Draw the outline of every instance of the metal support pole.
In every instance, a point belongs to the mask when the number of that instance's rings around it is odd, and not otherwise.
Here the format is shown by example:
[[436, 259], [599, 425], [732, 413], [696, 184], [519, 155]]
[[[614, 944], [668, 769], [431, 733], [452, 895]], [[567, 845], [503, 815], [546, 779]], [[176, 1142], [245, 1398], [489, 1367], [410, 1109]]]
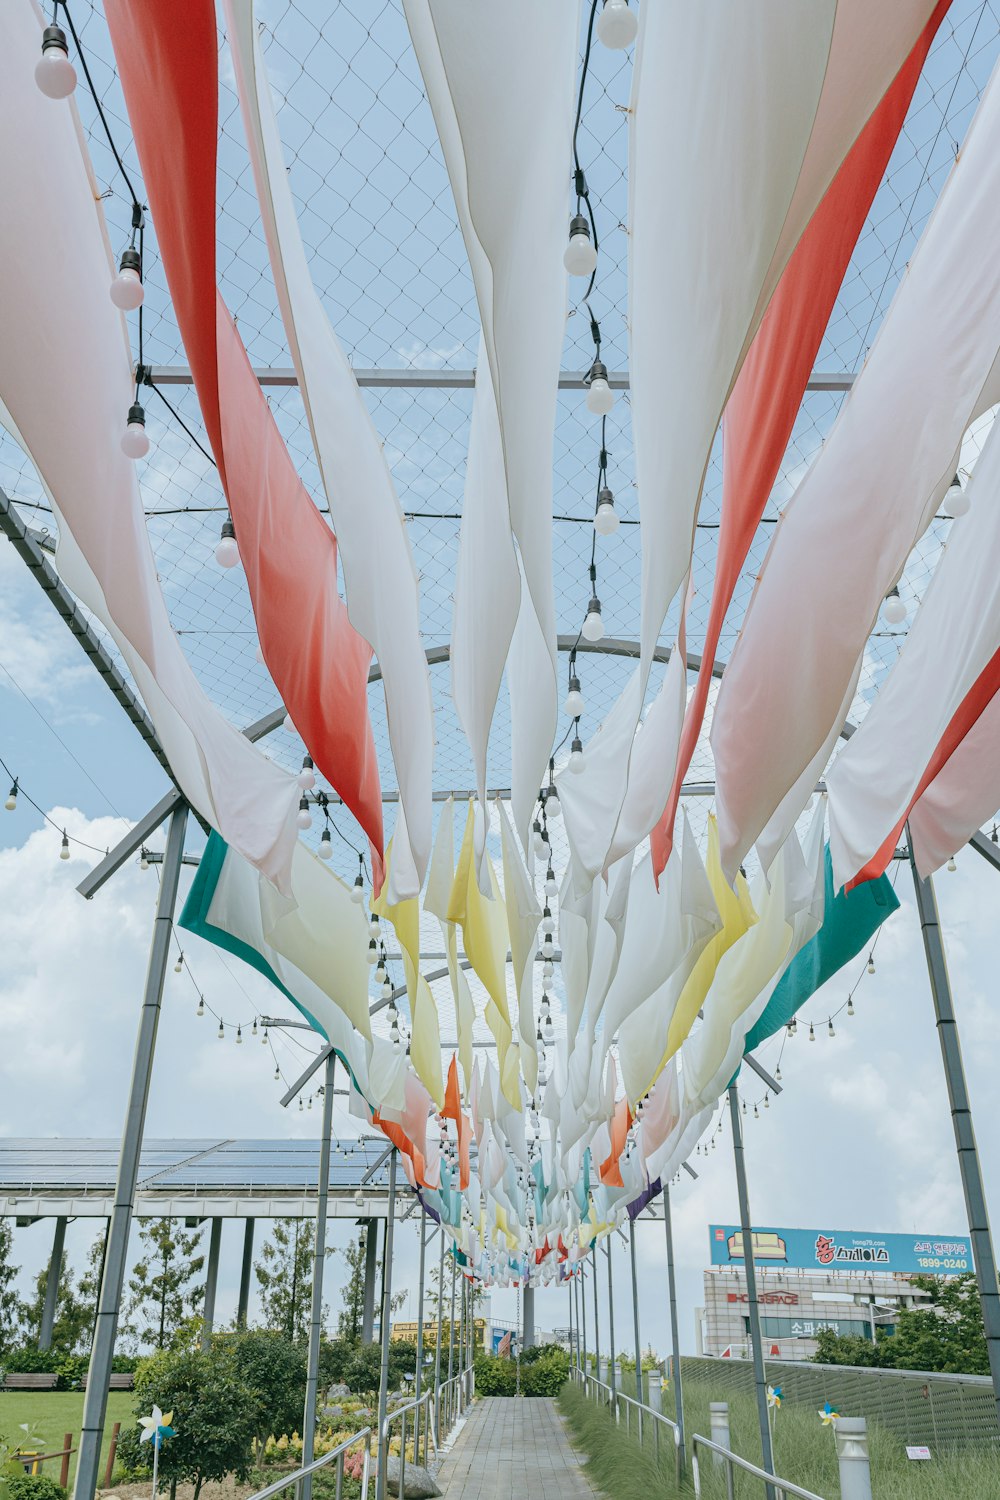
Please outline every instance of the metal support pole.
[[[754, 1262], [752, 1233], [738, 1095], [735, 1083], [728, 1090], [741, 1225], [753, 1364], [762, 1452], [762, 1466], [770, 1475], [774, 1472], [761, 1331]], [[775, 1500], [774, 1485], [765, 1484], [766, 1500]]]
[[686, 1461], [684, 1435], [684, 1416], [681, 1362], [679, 1344], [675, 1267], [674, 1263], [671, 1208], [669, 1186], [664, 1186], [663, 1196], [671, 1338], [672, 1372], [674, 1385], [675, 1413], [679, 1433], [678, 1454], [678, 1479], [683, 1480]]
[[617, 1386], [615, 1376], [615, 1361], [616, 1357], [615, 1346], [613, 1295], [612, 1236], [608, 1234], [605, 1250], [606, 1249], [608, 1280], [609, 1310], [609, 1374], [608, 1383], [612, 1392], [612, 1404], [616, 1407]]
[[251, 1275], [252, 1270], [255, 1221], [252, 1217], [245, 1220], [244, 1242], [242, 1260], [237, 1313], [237, 1326], [244, 1329], [247, 1325]]
[[159, 1016], [180, 873], [188, 807], [183, 803], [171, 816], [161, 874], [161, 880], [131, 1078], [129, 1097], [119, 1159], [114, 1202], [111, 1216], [83, 1411], [73, 1500], [93, 1500], [98, 1481], [100, 1454], [129, 1234], [132, 1217]]
[[587, 1336], [585, 1282], [584, 1277], [584, 1261], [578, 1262], [579, 1302], [581, 1313], [581, 1332], [582, 1336], [581, 1349], [581, 1368], [587, 1370]]
[[931, 880], [920, 878], [911, 853], [911, 866], [933, 1001], [971, 1238], [975, 1269], [982, 1306], [985, 1335], [994, 1394], [1000, 1415], [1000, 1288], [968, 1091], [935, 894]]
[[595, 1375], [600, 1380], [599, 1323], [599, 1309], [596, 1241], [593, 1241], [591, 1249], [593, 1272], [594, 1333], [595, 1363]]
[[367, 1346], [374, 1341], [374, 1318], [377, 1251], [377, 1221], [370, 1218], [366, 1221], [365, 1257], [365, 1274], [362, 1313], [362, 1343]]
[[[420, 1209], [420, 1228], [418, 1312], [418, 1322], [415, 1383], [415, 1398], [418, 1403], [422, 1392], [423, 1359], [424, 1345], [424, 1295], [427, 1215]], [[420, 1462], [420, 1408], [418, 1404], [414, 1411], [414, 1451], [416, 1462]]]
[[527, 1279], [524, 1284], [522, 1320], [522, 1349], [535, 1347], [535, 1286]]
[[435, 1437], [436, 1446], [440, 1444], [441, 1438], [440, 1410], [442, 1332], [443, 1324], [442, 1316], [444, 1295], [444, 1271], [445, 1237], [443, 1221], [439, 1221], [440, 1246], [439, 1251], [439, 1273], [437, 1287], [437, 1334], [435, 1356]]
[[385, 1500], [387, 1475], [388, 1445], [384, 1437], [384, 1426], [387, 1414], [392, 1272], [392, 1255], [395, 1206], [397, 1153], [394, 1148], [390, 1157], [387, 1213], [383, 1273], [383, 1292], [381, 1312], [381, 1364], [378, 1409], [378, 1467], [376, 1483], [376, 1500]]
[[449, 1330], [448, 1375], [449, 1383], [453, 1377], [454, 1339], [455, 1306], [456, 1276], [457, 1261], [453, 1251], [451, 1261], [451, 1292]]
[[216, 1217], [211, 1220], [206, 1278], [202, 1318], [201, 1347], [207, 1350], [214, 1325], [222, 1224], [221, 1218]]
[[459, 1355], [458, 1362], [459, 1374], [464, 1370], [466, 1362], [466, 1284], [464, 1275], [460, 1275], [458, 1284], [459, 1290], [459, 1341], [458, 1345]]
[[[325, 1073], [316, 1219], [312, 1277], [310, 1327], [307, 1352], [307, 1366], [302, 1439], [302, 1466], [313, 1462], [318, 1400], [319, 1362], [322, 1331], [322, 1303], [331, 1156], [332, 1119], [335, 1078], [335, 1056], [332, 1051], [326, 1062]], [[300, 1484], [300, 1500], [312, 1500], [312, 1475], [305, 1475]]]
[[62, 1267], [66, 1226], [67, 1221], [65, 1217], [58, 1217], [55, 1222], [52, 1250], [48, 1268], [44, 1301], [38, 1343], [39, 1350], [47, 1350], [51, 1347]]
[[641, 1344], [635, 1243], [636, 1219], [632, 1219], [629, 1238], [633, 1305], [633, 1311], [637, 1398], [639, 1402], [643, 1403], [642, 1364], [642, 1353]]
[[575, 1284], [571, 1273], [567, 1279], [569, 1328], [569, 1355], [571, 1365], [578, 1362], [574, 1357], [574, 1352], [577, 1345], [574, 1341], [574, 1300]]

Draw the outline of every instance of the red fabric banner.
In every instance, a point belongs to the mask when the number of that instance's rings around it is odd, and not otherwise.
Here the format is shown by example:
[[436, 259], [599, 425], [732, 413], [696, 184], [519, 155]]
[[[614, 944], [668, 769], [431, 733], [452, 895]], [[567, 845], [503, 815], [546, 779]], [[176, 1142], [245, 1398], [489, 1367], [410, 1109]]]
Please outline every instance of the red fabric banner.
[[337, 588], [337, 541], [302, 485], [247, 356], [243, 342], [216, 286], [216, 181], [218, 117], [218, 44], [213, 0], [175, 0], [169, 4], [107, 0], [107, 19], [169, 289], [239, 546], [265, 662], [283, 702], [316, 765], [358, 821], [370, 841], [375, 889], [382, 887], [384, 847], [380, 782], [366, 698], [371, 647], [353, 630]]
[[658, 879], [670, 854], [681, 785], [688, 771], [703, 723], [716, 653], [725, 617], [788, 444], [814, 362], [850, 260], [899, 135], [930, 46], [952, 0], [939, 0], [911, 53], [845, 159], [788, 262], [749, 351], [727, 405], [723, 422], [723, 499], [715, 579], [698, 679], [687, 707], [674, 778], [664, 813], [651, 838], [653, 869]]

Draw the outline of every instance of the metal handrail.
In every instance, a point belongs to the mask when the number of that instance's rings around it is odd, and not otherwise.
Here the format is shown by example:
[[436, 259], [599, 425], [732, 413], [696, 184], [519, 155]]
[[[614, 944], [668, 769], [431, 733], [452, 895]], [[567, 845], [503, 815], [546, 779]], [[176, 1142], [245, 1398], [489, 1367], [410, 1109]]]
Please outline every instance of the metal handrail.
[[[469, 1364], [438, 1387], [435, 1408], [436, 1430], [437, 1441], [441, 1440], [442, 1431], [447, 1433], [472, 1399], [474, 1392], [474, 1366]], [[442, 1424], [442, 1408], [447, 1416]]]
[[292, 1485], [298, 1486], [301, 1480], [337, 1460], [336, 1500], [340, 1500], [343, 1484], [343, 1463], [346, 1452], [360, 1441], [365, 1440], [363, 1473], [361, 1483], [361, 1500], [367, 1500], [370, 1475], [370, 1446], [368, 1441], [372, 1431], [371, 1427], [367, 1427], [345, 1440], [327, 1454], [275, 1481], [263, 1489], [250, 1496], [247, 1500], [266, 1500]]
[[701, 1488], [698, 1455], [699, 1447], [708, 1450], [722, 1459], [726, 1464], [727, 1500], [733, 1500], [733, 1465], [763, 1481], [773, 1489], [779, 1500], [784, 1500], [790, 1496], [802, 1500], [823, 1500], [823, 1497], [768, 1472], [729, 1450], [695, 1433], [691, 1438], [692, 1456], [692, 1474], [696, 1499], [701, 1496]]
[[619, 1405], [623, 1405], [626, 1413], [626, 1432], [631, 1433], [630, 1409], [636, 1409], [639, 1443], [643, 1441], [643, 1417], [652, 1418], [656, 1460], [660, 1455], [660, 1427], [665, 1427], [672, 1432], [675, 1456], [675, 1471], [679, 1483], [682, 1475], [682, 1436], [679, 1424], [654, 1408], [613, 1388], [587, 1372], [573, 1365], [569, 1373], [580, 1381], [586, 1395], [588, 1385], [592, 1385], [600, 1391], [606, 1392], [616, 1423], [620, 1424]]
[[383, 1421], [379, 1448], [380, 1458], [388, 1466], [390, 1435], [390, 1425], [401, 1419], [400, 1438], [400, 1473], [398, 1491], [400, 1497], [405, 1496], [406, 1436], [406, 1416], [412, 1411], [418, 1414], [414, 1416], [414, 1463], [420, 1464], [420, 1430], [419, 1409], [427, 1406], [424, 1424], [424, 1466], [427, 1467], [428, 1451], [428, 1434], [434, 1446], [435, 1458], [438, 1452], [437, 1441], [430, 1418], [429, 1404], [433, 1396], [433, 1390], [429, 1387], [421, 1395], [387, 1413]]

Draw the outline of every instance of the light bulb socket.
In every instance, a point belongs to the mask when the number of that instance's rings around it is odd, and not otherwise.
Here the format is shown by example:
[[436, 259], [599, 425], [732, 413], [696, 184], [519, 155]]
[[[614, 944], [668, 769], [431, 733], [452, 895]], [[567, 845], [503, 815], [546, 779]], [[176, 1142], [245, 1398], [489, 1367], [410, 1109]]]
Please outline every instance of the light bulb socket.
[[606, 365], [599, 359], [595, 359], [589, 371], [584, 379], [584, 383], [588, 386], [598, 379], [608, 382], [608, 371]]
[[[220, 536], [222, 540], [235, 539], [235, 531], [231, 518], [227, 517], [222, 524]], [[312, 762], [309, 757], [305, 757], [303, 763], [303, 769], [313, 769]]]
[[127, 418], [127, 425], [138, 424], [144, 427], [145, 421], [144, 408], [140, 403], [136, 402], [129, 407]]
[[581, 686], [579, 678], [573, 674], [569, 680], [569, 693], [581, 693]]
[[598, 506], [605, 505], [614, 506], [614, 495], [609, 487], [605, 486], [598, 491], [597, 502]]
[[304, 795], [300, 798], [299, 805], [299, 810], [307, 812], [309, 811], [309, 805], [307, 797]]
[[48, 50], [57, 49], [68, 55], [68, 45], [66, 33], [62, 28], [54, 24], [44, 27], [42, 39], [42, 51], [43, 57]]
[[569, 237], [571, 238], [577, 235], [583, 235], [589, 240], [591, 236], [589, 221], [585, 215], [581, 214], [576, 214], [571, 218], [569, 230]]
[[136, 275], [141, 275], [141, 259], [138, 251], [133, 246], [125, 249], [122, 253], [119, 265], [119, 272], [133, 271]]
[[578, 736], [573, 739], [571, 746], [571, 754], [583, 754], [583, 747], [581, 739]]
[[599, 598], [594, 594], [590, 599], [587, 612], [588, 615], [594, 614], [601, 615], [601, 604]]

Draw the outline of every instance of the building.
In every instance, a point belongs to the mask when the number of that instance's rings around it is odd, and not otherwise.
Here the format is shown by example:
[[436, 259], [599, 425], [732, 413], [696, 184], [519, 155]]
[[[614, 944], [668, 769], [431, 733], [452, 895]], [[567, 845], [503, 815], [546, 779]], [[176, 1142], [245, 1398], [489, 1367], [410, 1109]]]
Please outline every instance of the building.
[[[942, 1237], [863, 1234], [826, 1230], [755, 1229], [754, 1256], [765, 1355], [782, 1360], [808, 1360], [816, 1353], [819, 1330], [875, 1339], [877, 1330], [892, 1331], [900, 1308], [915, 1306], [928, 1299], [928, 1293], [912, 1284], [912, 1275], [956, 1276], [973, 1268], [969, 1236]], [[697, 1351], [708, 1356], [741, 1358], [749, 1356], [749, 1306], [739, 1226], [715, 1225], [710, 1226], [711, 1267], [704, 1272], [704, 1306], [696, 1310]]]
[[[391, 1326], [390, 1337], [392, 1341], [417, 1342], [419, 1323], [415, 1321], [394, 1321]], [[486, 1348], [490, 1325], [488, 1321], [482, 1318], [474, 1318], [474, 1339], [476, 1346]], [[437, 1319], [425, 1319], [423, 1337], [425, 1346], [437, 1346]], [[442, 1343], [447, 1348], [449, 1323], [446, 1317], [442, 1324]], [[460, 1320], [456, 1317], [454, 1324], [454, 1340], [458, 1341], [461, 1330]]]

